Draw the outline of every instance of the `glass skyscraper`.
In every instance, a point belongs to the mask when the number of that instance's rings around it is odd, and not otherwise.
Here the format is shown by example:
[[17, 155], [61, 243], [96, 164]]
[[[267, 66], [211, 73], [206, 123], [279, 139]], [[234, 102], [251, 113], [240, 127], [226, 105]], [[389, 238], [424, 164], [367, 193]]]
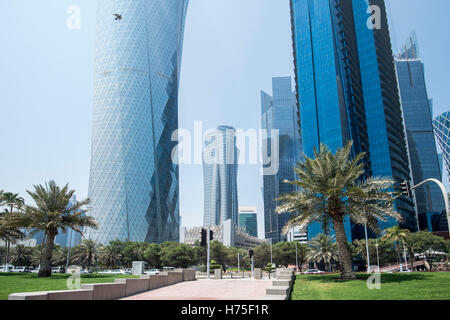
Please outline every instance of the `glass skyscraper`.
[[234, 225], [238, 225], [238, 201], [237, 182], [238, 160], [239, 155], [236, 145], [236, 132], [233, 127], [225, 126], [219, 126], [217, 129], [212, 131], [206, 136], [205, 147], [203, 154], [204, 188], [204, 227], [220, 225], [225, 221], [230, 219]]
[[89, 194], [92, 204], [91, 214], [100, 226], [97, 230], [90, 229], [85, 236], [104, 244], [115, 239], [152, 242], [175, 241], [179, 239], [179, 205], [178, 166], [172, 162], [171, 152], [176, 142], [171, 142], [171, 135], [178, 127], [178, 92], [184, 28], [188, 0], [98, 0], [97, 21], [92, 149]]
[[[277, 173], [273, 175], [263, 175], [263, 182], [264, 216], [265, 224], [265, 239], [271, 238], [273, 243], [284, 240], [281, 231], [290, 217], [290, 214], [279, 214], [274, 211], [278, 204], [276, 200], [282, 194], [295, 191], [295, 187], [284, 182], [286, 179], [291, 181], [296, 178], [293, 170], [296, 165], [301, 159], [302, 151], [300, 131], [300, 120], [295, 95], [292, 88], [292, 81], [291, 77], [277, 77], [272, 79], [273, 92], [273, 96], [261, 91], [261, 99], [262, 129], [267, 130], [268, 138], [263, 141], [267, 146], [268, 150], [272, 155], [278, 151], [278, 156], [279, 168]], [[279, 147], [278, 150], [270, 150], [272, 142], [271, 130], [278, 130]]]
[[[312, 157], [314, 148], [324, 143], [333, 151], [341, 147], [349, 140], [354, 140], [353, 153], [365, 152], [366, 176], [382, 176], [395, 178], [397, 188], [405, 180], [410, 180], [409, 165], [404, 128], [397, 84], [385, 5], [383, 0], [355, 0], [351, 1], [329, 0], [290, 0], [297, 90], [301, 121], [303, 148], [306, 156]], [[400, 198], [396, 201], [396, 207], [405, 219], [402, 226], [414, 230], [418, 227], [414, 211], [414, 203], [410, 199]], [[382, 27], [378, 29], [371, 25], [370, 5], [377, 5], [381, 13], [376, 22]], [[350, 233], [357, 239], [362, 235], [360, 226], [351, 226], [350, 221], [345, 221], [347, 235], [351, 241]], [[308, 229], [308, 236], [312, 237], [323, 231], [320, 224], [314, 222]], [[386, 223], [380, 223], [381, 229], [396, 225], [395, 221], [390, 220]]]
[[448, 178], [450, 182], [450, 111], [447, 111], [436, 118], [433, 122], [434, 131], [438, 141], [438, 143], [442, 151], [444, 166], [447, 174], [447, 178]]
[[[431, 177], [441, 181], [441, 173], [433, 129], [431, 108], [425, 81], [424, 66], [419, 56], [419, 49], [415, 33], [412, 33], [396, 59], [396, 65], [398, 81], [407, 136], [411, 167], [413, 184], [415, 185]], [[420, 230], [436, 231], [440, 231], [438, 226], [433, 226], [433, 216], [440, 215], [445, 210], [445, 206], [440, 188], [434, 184], [428, 184], [414, 190], [416, 206]]]
[[257, 215], [257, 208], [255, 207], [240, 207], [239, 210], [239, 227], [241, 227], [250, 235], [254, 237], [258, 237]]

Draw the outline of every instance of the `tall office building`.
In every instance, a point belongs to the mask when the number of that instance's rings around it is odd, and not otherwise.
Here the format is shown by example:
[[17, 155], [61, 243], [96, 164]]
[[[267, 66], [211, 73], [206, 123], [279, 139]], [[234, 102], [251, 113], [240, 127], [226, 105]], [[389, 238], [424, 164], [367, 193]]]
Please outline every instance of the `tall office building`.
[[[290, 0], [296, 80], [302, 132], [303, 148], [306, 156], [312, 157], [314, 148], [324, 143], [333, 151], [343, 146], [349, 140], [354, 140], [353, 153], [366, 152], [365, 165], [367, 176], [382, 176], [395, 178], [397, 188], [405, 180], [411, 180], [404, 128], [392, 52], [385, 4], [383, 0], [355, 0], [351, 1], [329, 0]], [[415, 230], [417, 225], [413, 201], [401, 197], [396, 202], [396, 208], [404, 218], [403, 227]], [[356, 239], [362, 236], [360, 226], [351, 226], [350, 221], [345, 221], [347, 236], [351, 241], [351, 232]], [[321, 231], [321, 225], [313, 222], [308, 229], [308, 236], [312, 237]], [[373, 26], [368, 5], [375, 5], [380, 9]], [[384, 229], [396, 224], [392, 219], [385, 223], [380, 222], [380, 228]]]
[[[413, 184], [418, 184], [423, 181], [430, 178], [441, 180], [441, 174], [432, 123], [431, 102], [428, 96], [425, 80], [424, 66], [419, 56], [419, 48], [415, 33], [412, 33], [396, 59], [396, 67], [407, 137]], [[445, 206], [440, 188], [434, 184], [428, 184], [414, 190], [416, 207], [420, 230], [439, 231], [431, 222], [434, 216], [439, 215], [445, 210]]]
[[[435, 136], [437, 137], [438, 143], [442, 151], [442, 155], [447, 178], [450, 180], [450, 115], [450, 111], [444, 113], [439, 116], [433, 121], [433, 125]], [[450, 217], [447, 216], [445, 211], [439, 216], [434, 215], [434, 216], [430, 224], [434, 226], [432, 231], [446, 231], [450, 230]]]
[[258, 237], [257, 213], [257, 208], [255, 207], [239, 207], [239, 227], [242, 227], [249, 235], [254, 237]]
[[450, 111], [449, 111], [442, 114], [436, 118], [433, 122], [434, 132], [437, 138], [440, 147], [442, 151], [443, 161], [446, 172], [446, 175], [450, 182]]
[[204, 185], [204, 226], [217, 226], [230, 219], [233, 225], [238, 225], [238, 196], [237, 187], [238, 155], [238, 150], [236, 146], [236, 132], [233, 127], [225, 126], [219, 126], [217, 130], [212, 131], [207, 135], [203, 155]]
[[[284, 182], [286, 179], [291, 181], [295, 179], [294, 166], [301, 160], [302, 150], [300, 131], [300, 120], [294, 92], [292, 88], [292, 81], [291, 77], [277, 77], [272, 79], [272, 84], [273, 96], [261, 91], [261, 99], [262, 129], [268, 130], [268, 138], [263, 141], [267, 145], [267, 149], [271, 155], [278, 163], [278, 170], [275, 174], [263, 176], [264, 222], [265, 220], [265, 239], [271, 239], [275, 243], [286, 239], [281, 233], [281, 231], [290, 217], [290, 214], [279, 214], [274, 211], [278, 204], [276, 200], [280, 195], [295, 191], [295, 187]], [[273, 136], [271, 130], [278, 130], [278, 150], [271, 150]], [[274, 157], [275, 153], [279, 156]]]
[[97, 20], [92, 150], [89, 195], [93, 205], [90, 215], [94, 217], [100, 227], [96, 230], [90, 229], [85, 236], [104, 244], [115, 239], [152, 242], [175, 241], [179, 239], [179, 207], [178, 166], [172, 162], [171, 152], [176, 143], [171, 141], [171, 135], [178, 127], [178, 93], [185, 17], [189, 0], [133, 0], [98, 0]]

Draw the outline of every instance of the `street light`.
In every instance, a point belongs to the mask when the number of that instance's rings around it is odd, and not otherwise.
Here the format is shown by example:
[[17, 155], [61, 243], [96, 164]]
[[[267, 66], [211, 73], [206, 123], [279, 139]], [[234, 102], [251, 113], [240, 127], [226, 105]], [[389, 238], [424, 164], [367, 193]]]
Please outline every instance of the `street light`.
[[365, 231], [366, 247], [367, 260], [368, 270], [367, 268], [368, 273], [371, 273], [370, 262], [370, 258], [368, 242], [367, 223], [366, 225], [365, 223]]
[[431, 178], [424, 181], [414, 186], [410, 186], [408, 181], [403, 182], [402, 185], [402, 194], [394, 198], [394, 199], [398, 198], [403, 195], [406, 195], [407, 197], [411, 197], [411, 191], [429, 182], [433, 182], [437, 184], [439, 187], [442, 193], [444, 200], [446, 210], [447, 220], [449, 228], [449, 235], [450, 233], [450, 211], [448, 195], [446, 190], [445, 187], [442, 182], [436, 179]]
[[376, 245], [377, 261], [378, 269], [378, 273], [380, 273], [380, 266], [379, 257], [378, 246], [378, 242], [376, 238]]

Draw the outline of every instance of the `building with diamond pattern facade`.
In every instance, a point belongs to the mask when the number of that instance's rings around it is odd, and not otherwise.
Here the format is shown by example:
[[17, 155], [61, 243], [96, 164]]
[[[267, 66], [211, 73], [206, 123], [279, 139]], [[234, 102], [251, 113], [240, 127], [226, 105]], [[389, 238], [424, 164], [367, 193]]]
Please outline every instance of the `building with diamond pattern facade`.
[[152, 242], [179, 241], [179, 201], [178, 166], [171, 160], [171, 152], [176, 142], [171, 142], [171, 135], [178, 127], [178, 92], [184, 28], [188, 0], [98, 0], [97, 21], [92, 149], [89, 194], [92, 207], [90, 215], [94, 217], [100, 227], [86, 231], [86, 237], [105, 244], [114, 239]]

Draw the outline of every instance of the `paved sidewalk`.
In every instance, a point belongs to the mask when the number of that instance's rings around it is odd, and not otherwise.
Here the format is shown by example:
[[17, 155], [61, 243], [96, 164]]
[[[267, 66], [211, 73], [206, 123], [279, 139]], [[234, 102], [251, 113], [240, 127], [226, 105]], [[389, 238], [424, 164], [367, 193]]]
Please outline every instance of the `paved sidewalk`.
[[237, 279], [211, 280], [204, 279], [195, 281], [185, 282], [139, 294], [134, 296], [127, 297], [121, 300], [260, 300], [264, 298], [266, 294], [266, 289], [272, 285], [272, 280]]

